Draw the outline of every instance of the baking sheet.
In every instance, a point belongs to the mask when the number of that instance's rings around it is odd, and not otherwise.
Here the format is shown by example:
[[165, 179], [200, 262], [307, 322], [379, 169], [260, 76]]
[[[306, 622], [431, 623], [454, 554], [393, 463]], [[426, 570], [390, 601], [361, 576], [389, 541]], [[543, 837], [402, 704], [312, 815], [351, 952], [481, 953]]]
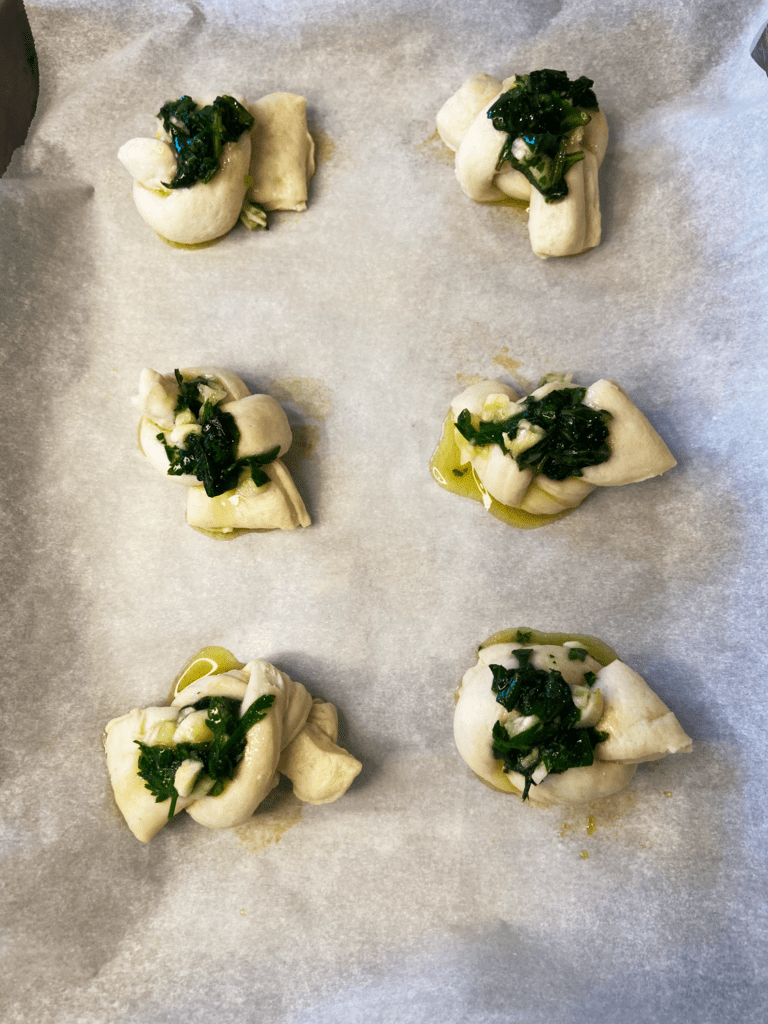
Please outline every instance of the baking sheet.
[[[764, 525], [766, 170], [768, 77], [749, 55], [768, 17], [765, 4], [541, 3], [302, 2], [46, 3], [27, 4], [42, 76], [33, 130], [1, 182], [5, 621], [2, 1018], [11, 1022], [439, 1022], [547, 1024], [760, 1021], [766, 1009]], [[134, 840], [113, 804], [100, 741], [108, 718], [162, 700], [182, 663], [205, 643], [223, 644], [243, 660], [262, 655], [340, 707], [342, 742], [365, 763], [362, 775], [338, 804], [309, 808], [281, 786], [248, 825], [218, 834], [180, 816], [147, 847]], [[533, 810], [479, 786], [452, 747], [453, 690], [484, 637], [511, 624], [594, 633], [610, 643], [671, 705], [696, 745], [693, 754], [641, 767], [631, 790], [589, 808]], [[451, 397], [474, 375], [499, 376], [523, 390], [549, 371], [618, 379], [649, 417], [679, 459], [675, 471], [641, 485], [598, 491], [573, 516], [535, 532], [514, 531], [433, 483], [427, 466]], [[305, 94], [321, 158], [306, 213], [275, 215], [269, 233], [235, 232], [220, 244], [191, 253], [166, 247], [136, 215], [116, 149], [131, 136], [151, 133], [154, 111], [180, 93], [241, 92], [252, 99], [278, 89]], [[601, 177], [603, 244], [584, 258], [542, 261], [531, 255], [521, 214], [464, 200], [434, 129], [434, 113], [471, 72], [501, 75], [553, 66], [591, 77], [612, 133]], [[184, 496], [144, 462], [135, 447], [136, 416], [130, 404], [141, 368], [222, 364], [285, 403], [298, 440], [287, 460], [314, 520], [311, 529], [213, 542], [184, 525]]]

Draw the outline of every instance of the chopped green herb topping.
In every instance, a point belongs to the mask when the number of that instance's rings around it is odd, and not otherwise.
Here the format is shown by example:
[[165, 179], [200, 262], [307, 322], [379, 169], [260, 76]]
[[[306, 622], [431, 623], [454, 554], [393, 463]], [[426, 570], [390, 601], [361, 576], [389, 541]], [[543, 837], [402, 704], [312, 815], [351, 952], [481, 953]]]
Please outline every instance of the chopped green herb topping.
[[[539, 399], [529, 396], [521, 404], [522, 410], [505, 420], [498, 422], [481, 421], [475, 428], [469, 409], [462, 410], [456, 421], [456, 427], [465, 439], [475, 446], [499, 445], [505, 453], [515, 460], [520, 469], [531, 468], [536, 475], [544, 474], [551, 479], [560, 481], [572, 476], [580, 477], [584, 467], [606, 462], [611, 454], [607, 442], [609, 435], [607, 424], [612, 415], [604, 410], [594, 410], [582, 404], [587, 390], [579, 387], [553, 390]], [[521, 419], [544, 429], [547, 433], [540, 441], [515, 456], [505, 446], [505, 435], [514, 439]]]
[[215, 736], [210, 743], [180, 743], [174, 746], [157, 745], [151, 746], [135, 740], [139, 748], [138, 775], [145, 780], [146, 787], [155, 797], [157, 803], [170, 798], [169, 819], [174, 815], [178, 794], [174, 784], [176, 771], [185, 760], [192, 759], [202, 762], [201, 773], [215, 782], [207, 795], [216, 796], [223, 792], [227, 782], [233, 778], [238, 764], [242, 759], [249, 729], [264, 718], [274, 702], [274, 695], [264, 695], [253, 702], [242, 716], [239, 715], [240, 701], [224, 697], [204, 697], [193, 705], [195, 710], [208, 709], [206, 723]]
[[502, 94], [487, 112], [497, 131], [507, 132], [508, 137], [500, 152], [497, 170], [507, 161], [524, 175], [549, 203], [565, 197], [569, 192], [564, 176], [573, 165], [584, 158], [583, 151], [566, 153], [574, 129], [585, 126], [591, 119], [584, 109], [600, 109], [591, 87], [594, 81], [582, 76], [572, 83], [565, 72], [544, 68], [526, 75], [517, 75], [513, 88]]
[[200, 397], [200, 388], [204, 386], [210, 386], [210, 380], [200, 376], [188, 381], [184, 380], [178, 368], [174, 372], [179, 392], [174, 410], [175, 414], [188, 410], [198, 417], [204, 400]]
[[203, 400], [200, 395], [200, 387], [210, 387], [210, 380], [200, 377], [185, 382], [177, 368], [175, 374], [180, 389], [175, 410], [176, 414], [188, 410], [196, 417], [201, 428], [200, 432], [191, 432], [186, 435], [183, 447], [176, 447], [168, 443], [163, 432], [155, 436], [164, 446], [169, 462], [168, 475], [192, 474], [203, 483], [207, 496], [214, 497], [235, 488], [243, 468], [249, 468], [254, 485], [262, 487], [270, 478], [263, 468], [279, 457], [280, 445], [262, 454], [235, 458], [240, 435], [233, 416], [219, 408], [219, 402], [209, 399]]
[[515, 638], [516, 642], [522, 644], [526, 645], [531, 643], [533, 635], [531, 631], [519, 629], [516, 632]]
[[525, 777], [523, 800], [527, 799], [531, 785], [535, 785], [534, 774], [542, 764], [548, 773], [559, 774], [573, 767], [592, 765], [594, 758], [594, 746], [607, 737], [606, 733], [598, 732], [594, 727], [576, 728], [582, 712], [574, 704], [570, 688], [558, 670], [544, 671], [530, 664], [533, 649], [516, 649], [514, 654], [518, 661], [518, 669], [507, 669], [498, 665], [490, 665], [493, 676], [492, 688], [498, 702], [508, 711], [515, 711], [521, 716], [536, 716], [526, 728], [512, 736], [506, 725], [496, 722], [493, 729], [493, 757], [503, 761], [505, 772], [513, 771]]
[[165, 131], [170, 135], [177, 162], [177, 170], [172, 182], [162, 184], [169, 189], [188, 188], [197, 182], [208, 183], [219, 170], [222, 150], [225, 143], [237, 141], [242, 134], [253, 127], [254, 119], [247, 109], [231, 96], [218, 96], [212, 104], [199, 108], [189, 96], [184, 95], [177, 100], [164, 104], [157, 116], [162, 121]]
[[584, 662], [588, 653], [586, 649], [575, 647], [568, 647], [568, 660]]

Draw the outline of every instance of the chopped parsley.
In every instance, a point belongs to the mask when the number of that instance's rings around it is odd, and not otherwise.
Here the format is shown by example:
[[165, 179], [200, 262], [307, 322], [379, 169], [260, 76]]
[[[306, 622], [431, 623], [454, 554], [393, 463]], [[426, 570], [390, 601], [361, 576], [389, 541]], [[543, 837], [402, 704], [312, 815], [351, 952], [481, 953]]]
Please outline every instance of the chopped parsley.
[[[571, 167], [585, 157], [583, 151], [568, 153], [567, 148], [574, 130], [589, 123], [591, 118], [584, 108], [598, 110], [597, 98], [591, 88], [593, 81], [583, 76], [572, 82], [564, 71], [544, 69], [525, 75], [518, 75], [512, 88], [501, 95], [488, 111], [487, 115], [496, 130], [507, 133], [508, 137], [500, 152], [497, 170], [507, 161], [537, 189], [548, 203], [564, 198], [569, 192], [564, 176]], [[514, 145], [520, 139], [524, 145]]]
[[588, 653], [586, 649], [577, 647], [568, 647], [568, 660], [584, 662]]
[[211, 105], [200, 107], [188, 96], [184, 95], [177, 100], [165, 104], [156, 116], [162, 120], [164, 129], [170, 136], [177, 163], [176, 173], [172, 181], [163, 185], [168, 189], [189, 188], [197, 182], [208, 183], [219, 170], [222, 150], [226, 143], [237, 141], [242, 134], [253, 127], [254, 119], [247, 109], [231, 96], [217, 96]]
[[136, 740], [139, 747], [138, 773], [158, 803], [170, 798], [169, 819], [173, 817], [179, 795], [174, 784], [176, 771], [184, 761], [190, 759], [200, 761], [202, 765], [200, 775], [206, 775], [214, 784], [207, 795], [216, 796], [223, 792], [226, 783], [234, 777], [235, 771], [243, 756], [249, 729], [264, 718], [274, 702], [274, 695], [264, 695], [253, 702], [242, 716], [239, 715], [240, 701], [225, 697], [204, 697], [191, 706], [196, 710], [208, 709], [206, 724], [215, 736], [209, 743], [180, 743], [174, 746], [148, 745]]
[[[551, 479], [560, 481], [572, 476], [581, 477], [583, 467], [600, 464], [608, 460], [611, 454], [607, 442], [609, 435], [607, 424], [612, 415], [604, 410], [594, 410], [582, 404], [587, 390], [579, 387], [553, 390], [539, 399], [529, 396], [521, 404], [522, 410], [505, 420], [498, 422], [480, 421], [476, 428], [468, 409], [462, 410], [456, 421], [456, 426], [462, 436], [474, 446], [497, 444], [516, 462], [520, 469], [532, 469], [535, 475], [544, 474]], [[547, 431], [540, 441], [516, 455], [509, 451], [505, 443], [505, 435], [513, 440], [522, 420]]]
[[268, 483], [270, 479], [263, 467], [276, 460], [280, 451], [279, 445], [262, 454], [235, 458], [240, 435], [233, 416], [219, 408], [220, 399], [201, 397], [200, 388], [210, 389], [210, 380], [200, 377], [185, 382], [177, 368], [175, 374], [179, 389], [175, 413], [189, 411], [197, 420], [201, 432], [190, 431], [185, 437], [183, 448], [169, 444], [164, 433], [155, 435], [165, 448], [169, 463], [168, 475], [178, 476], [190, 473], [201, 481], [208, 497], [214, 497], [236, 487], [242, 468], [249, 468], [252, 480], [257, 487]]
[[504, 772], [514, 771], [525, 778], [523, 800], [527, 799], [531, 785], [536, 785], [533, 776], [542, 764], [548, 774], [560, 774], [573, 767], [592, 765], [594, 758], [594, 746], [608, 736], [594, 727], [576, 728], [582, 712], [574, 704], [570, 688], [559, 671], [538, 669], [529, 662], [534, 650], [522, 648], [514, 651], [519, 668], [507, 669], [498, 665], [490, 665], [493, 676], [492, 688], [498, 702], [508, 711], [515, 711], [521, 716], [533, 718], [521, 732], [511, 735], [508, 727], [514, 723], [494, 723], [492, 752], [495, 759], [503, 760]]

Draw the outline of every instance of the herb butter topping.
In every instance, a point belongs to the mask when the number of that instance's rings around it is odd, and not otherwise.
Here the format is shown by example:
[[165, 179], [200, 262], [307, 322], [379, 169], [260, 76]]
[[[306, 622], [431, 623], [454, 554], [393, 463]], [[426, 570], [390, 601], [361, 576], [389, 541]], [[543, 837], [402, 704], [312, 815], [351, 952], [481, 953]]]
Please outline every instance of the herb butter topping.
[[[170, 799], [168, 818], [174, 817], [178, 798], [189, 796], [194, 785], [198, 795], [206, 794], [213, 797], [222, 793], [227, 782], [232, 779], [245, 751], [247, 731], [255, 724], [263, 719], [275, 701], [274, 695], [268, 694], [260, 697], [251, 704], [243, 715], [239, 717], [240, 701], [226, 697], [205, 697], [181, 710], [174, 735], [178, 735], [183, 722], [192, 718], [195, 711], [203, 710], [207, 712], [203, 722], [197, 723], [196, 734], [209, 736], [202, 742], [183, 741], [148, 745], [139, 740], [134, 741], [139, 747], [138, 773], [158, 803]], [[179, 792], [180, 773], [187, 785]]]
[[[527, 799], [531, 785], [537, 785], [548, 773], [561, 774], [570, 768], [593, 765], [595, 745], [608, 737], [606, 733], [599, 733], [593, 726], [602, 713], [602, 699], [597, 691], [589, 692], [597, 677], [594, 672], [585, 672], [583, 687], [570, 687], [557, 669], [545, 670], [537, 668], [529, 662], [535, 650], [520, 648], [514, 651], [518, 666], [510, 669], [493, 663], [489, 666], [493, 675], [492, 689], [507, 714], [493, 725], [493, 757], [503, 761], [505, 772], [512, 771], [522, 775], [526, 781], [522, 799]], [[568, 659], [583, 661], [588, 654], [584, 649], [573, 647], [568, 650]]]
[[223, 146], [229, 142], [236, 142], [244, 132], [250, 131], [254, 124], [254, 118], [244, 106], [231, 96], [217, 96], [211, 104], [199, 107], [191, 97], [184, 95], [177, 100], [166, 103], [156, 115], [170, 137], [178, 168], [172, 180], [162, 184], [169, 189], [189, 188], [197, 182], [208, 183], [219, 170]]
[[608, 422], [612, 415], [604, 410], [594, 410], [583, 404], [587, 388], [561, 386], [538, 398], [532, 395], [520, 402], [506, 402], [506, 409], [501, 408], [473, 417], [468, 409], [461, 410], [456, 420], [456, 428], [469, 443], [478, 448], [496, 444], [516, 462], [521, 470], [530, 469], [553, 480], [561, 481], [569, 477], [580, 477], [584, 467], [603, 463], [610, 458]]
[[507, 162], [521, 173], [544, 197], [546, 202], [551, 203], [568, 195], [565, 173], [585, 157], [582, 150], [568, 152], [575, 132], [588, 124], [591, 118], [584, 108], [599, 110], [595, 95], [591, 88], [593, 81], [583, 76], [572, 82], [564, 71], [544, 69], [525, 75], [516, 75], [513, 87], [500, 95], [488, 110], [487, 115], [496, 130], [507, 133], [508, 137], [499, 154], [497, 171]]
[[199, 377], [185, 381], [177, 368], [174, 372], [179, 389], [175, 410], [176, 427], [171, 437], [181, 428], [182, 439], [178, 446], [168, 439], [165, 433], [158, 433], [157, 438], [164, 446], [169, 462], [168, 475], [179, 476], [191, 474], [201, 481], [208, 497], [214, 497], [234, 488], [243, 469], [250, 468], [251, 478], [257, 487], [265, 485], [270, 480], [263, 467], [274, 461], [280, 453], [280, 444], [265, 453], [236, 458], [240, 433], [233, 416], [219, 407], [227, 392], [211, 388], [211, 378]]

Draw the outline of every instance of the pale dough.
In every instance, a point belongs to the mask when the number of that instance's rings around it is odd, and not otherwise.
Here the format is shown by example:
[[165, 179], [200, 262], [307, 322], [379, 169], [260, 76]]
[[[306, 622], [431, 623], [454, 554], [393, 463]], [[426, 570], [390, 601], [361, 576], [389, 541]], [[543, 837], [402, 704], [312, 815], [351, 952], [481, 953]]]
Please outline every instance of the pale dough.
[[464, 193], [476, 202], [497, 202], [507, 197], [529, 203], [529, 235], [533, 251], [541, 257], [577, 255], [597, 246], [601, 236], [601, 220], [597, 172], [605, 154], [608, 138], [608, 127], [603, 111], [589, 109], [590, 123], [572, 133], [567, 152], [583, 151], [586, 156], [567, 171], [565, 178], [569, 191], [563, 199], [548, 203], [526, 177], [507, 162], [497, 169], [499, 155], [508, 138], [505, 132], [496, 130], [487, 115], [489, 110], [502, 94], [513, 87], [516, 79], [512, 76], [502, 82], [490, 75], [480, 73], [470, 77], [443, 106], [437, 116], [438, 133], [446, 145], [456, 152], [455, 169], [457, 179]]
[[305, 97], [290, 93], [273, 93], [247, 106], [255, 121], [251, 133], [253, 145], [249, 173], [252, 182], [248, 189], [248, 197], [268, 210], [287, 210], [302, 211], [306, 209], [309, 181], [315, 172], [315, 145], [307, 127]]
[[292, 444], [292, 433], [285, 411], [273, 397], [263, 394], [252, 395], [242, 380], [229, 370], [216, 367], [191, 367], [179, 371], [186, 382], [201, 377], [206, 379], [222, 410], [233, 416], [240, 435], [235, 455], [236, 459], [264, 455], [277, 448], [277, 458], [262, 467], [269, 481], [259, 487], [255, 484], [248, 468], [243, 469], [234, 488], [211, 498], [194, 474], [168, 475], [169, 456], [158, 435], [163, 435], [167, 443], [180, 448], [184, 447], [184, 431], [189, 428], [184, 416], [174, 414], [179, 388], [174, 375], [162, 375], [151, 369], [142, 370], [138, 394], [132, 401], [142, 416], [139, 427], [139, 447], [150, 463], [168, 479], [187, 486], [187, 522], [195, 528], [224, 535], [235, 530], [290, 530], [311, 525], [311, 520], [290, 474], [281, 458]]
[[[593, 409], [610, 411], [608, 445], [611, 453], [607, 462], [582, 468], [582, 477], [569, 477], [562, 481], [555, 481], [542, 474], [534, 477], [530, 469], [521, 470], [510, 453], [498, 445], [474, 446], [453, 428], [461, 465], [471, 465], [479, 484], [495, 500], [509, 507], [518, 507], [535, 514], [553, 514], [579, 505], [595, 486], [618, 486], [642, 481], [663, 474], [677, 463], [663, 440], [619, 385], [612, 381], [602, 379], [587, 388], [583, 404]], [[455, 423], [463, 410], [467, 409], [474, 417], [503, 420], [521, 410], [523, 402], [509, 386], [495, 380], [486, 380], [469, 386], [451, 401], [451, 415]], [[577, 387], [567, 381], [551, 381], [534, 391], [530, 396], [538, 400], [554, 390]]]
[[334, 801], [344, 794], [361, 770], [361, 763], [337, 744], [337, 715], [334, 705], [311, 697], [306, 688], [266, 661], [258, 658], [239, 669], [200, 678], [178, 693], [169, 707], [136, 709], [108, 723], [104, 739], [107, 763], [116, 801], [132, 833], [143, 842], [149, 841], [167, 822], [171, 800], [157, 802], [138, 773], [139, 750], [135, 739], [152, 745], [157, 729], [170, 723], [175, 742], [190, 740], [184, 729], [198, 712], [194, 712], [176, 726], [180, 710], [206, 696], [227, 696], [241, 701], [241, 715], [261, 696], [273, 694], [275, 701], [264, 717], [248, 731], [245, 751], [232, 779], [219, 796], [192, 793], [177, 800], [176, 813], [185, 810], [200, 823], [210, 828], [224, 828], [244, 823], [277, 783], [280, 772], [292, 779], [297, 797], [307, 803], [322, 804]]
[[505, 713], [492, 689], [493, 674], [489, 666], [495, 663], [505, 668], [517, 668], [515, 652], [519, 648], [534, 649], [531, 662], [536, 668], [559, 671], [569, 686], [577, 686], [586, 672], [593, 672], [597, 678], [590, 690], [602, 696], [602, 713], [594, 728], [610, 733], [610, 738], [595, 747], [595, 760], [592, 766], [572, 768], [561, 774], [550, 774], [529, 790], [528, 801], [539, 806], [586, 803], [619, 791], [629, 784], [639, 762], [659, 759], [670, 753], [690, 752], [693, 742], [684, 732], [675, 716], [635, 671], [617, 659], [604, 667], [588, 654], [583, 661], [569, 660], [567, 647], [558, 645], [525, 645], [517, 643], [499, 643], [480, 650], [477, 664], [465, 673], [459, 690], [454, 716], [454, 736], [458, 752], [474, 773], [496, 789], [521, 795], [525, 784], [524, 777], [514, 772], [504, 773], [502, 763], [492, 755], [492, 727]]
[[[219, 170], [208, 183], [197, 182], [189, 188], [168, 189], [164, 186], [175, 176], [177, 164], [175, 155], [161, 121], [157, 120], [158, 138], [132, 138], [119, 149], [118, 158], [134, 179], [133, 198], [141, 217], [163, 238], [178, 244], [196, 245], [217, 239], [232, 229], [238, 221], [247, 198], [268, 210], [306, 210], [309, 181], [315, 172], [314, 142], [307, 128], [305, 97], [283, 92], [271, 94], [251, 103], [235, 96], [254, 117], [254, 125], [235, 142], [224, 144]], [[196, 101], [200, 107], [214, 100], [210, 97]]]

